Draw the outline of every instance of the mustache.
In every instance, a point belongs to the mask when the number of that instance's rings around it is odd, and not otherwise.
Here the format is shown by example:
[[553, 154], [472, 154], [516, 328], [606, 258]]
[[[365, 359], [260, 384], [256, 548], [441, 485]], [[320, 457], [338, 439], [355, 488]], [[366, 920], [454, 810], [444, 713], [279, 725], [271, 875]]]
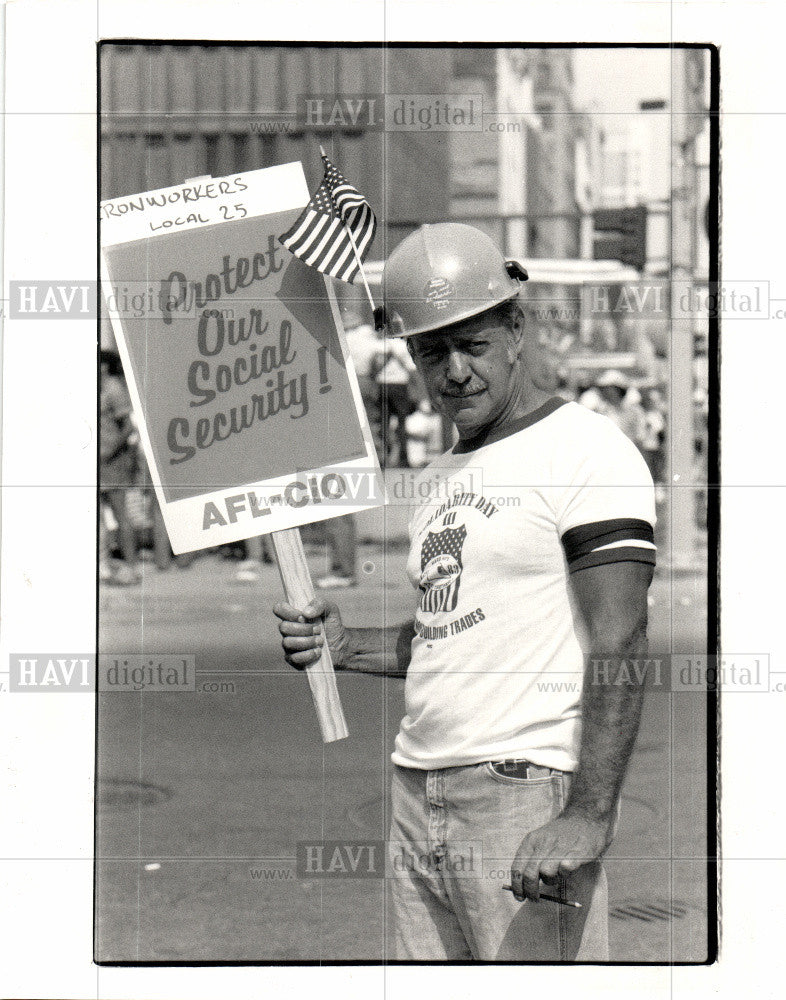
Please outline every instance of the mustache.
[[476, 394], [485, 389], [485, 385], [476, 385], [474, 386], [462, 387], [461, 389], [450, 391], [441, 390], [441, 395], [453, 398], [462, 398]]

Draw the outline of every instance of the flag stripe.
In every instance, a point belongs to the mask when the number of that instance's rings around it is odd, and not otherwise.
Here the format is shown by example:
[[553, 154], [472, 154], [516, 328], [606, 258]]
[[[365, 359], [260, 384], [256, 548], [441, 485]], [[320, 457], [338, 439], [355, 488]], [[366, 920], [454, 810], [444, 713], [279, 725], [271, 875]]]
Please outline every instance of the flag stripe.
[[348, 253], [352, 253], [351, 245], [346, 237], [341, 242], [337, 242], [330, 248], [330, 252], [327, 258], [326, 256], [324, 268], [326, 274], [336, 277]]
[[318, 265], [323, 268], [327, 254], [326, 246], [329, 252], [329, 243], [334, 237], [341, 240], [343, 233], [343, 225], [338, 218], [334, 218], [330, 222], [326, 229], [320, 234], [320, 240], [315, 242], [307, 257], [303, 257], [304, 261], [310, 266], [314, 266]]
[[359, 264], [355, 258], [353, 253], [346, 263], [342, 273], [336, 276], [341, 280], [348, 283], [352, 283], [360, 270]]
[[348, 237], [341, 243], [337, 242], [334, 251], [326, 261], [325, 268], [327, 273], [334, 277], [338, 277], [340, 272], [346, 261], [353, 253], [351, 243]]
[[315, 262], [319, 260], [319, 256], [320, 248], [329, 236], [332, 229], [336, 227], [337, 220], [331, 220], [321, 216], [318, 228], [310, 235], [307, 245], [302, 246], [300, 255], [306, 264], [313, 266]]
[[317, 216], [313, 209], [307, 207], [306, 212], [299, 217], [291, 229], [280, 237], [281, 242], [287, 247], [298, 244], [306, 230], [313, 222]]
[[358, 266], [355, 257], [355, 252], [348, 235], [347, 238], [347, 252], [341, 255], [341, 259], [335, 262], [339, 265], [338, 272], [335, 276], [345, 280], [349, 280], [343, 272], [351, 271], [353, 267]]
[[341, 274], [336, 276], [341, 280], [348, 283], [352, 283], [360, 270], [360, 267], [355, 257], [353, 252], [346, 263]]
[[301, 256], [303, 255], [315, 236], [322, 228], [324, 223], [321, 217], [315, 215], [309, 222], [309, 225], [297, 241], [288, 241], [284, 244], [290, 249], [292, 253]]
[[[357, 227], [362, 230], [360, 237], [355, 236], [357, 246], [359, 255], [363, 259], [374, 237], [376, 230], [376, 220], [368, 206], [364, 206], [363, 211], [363, 222]], [[355, 235], [354, 226], [353, 224], [353, 236]]]
[[370, 245], [376, 230], [376, 221], [368, 207], [364, 206], [360, 211], [356, 212], [356, 218], [352, 219], [350, 226], [358, 248], [358, 252], [362, 258]]
[[329, 220], [324, 216], [313, 212], [308, 224], [297, 240], [290, 248], [300, 256], [303, 257], [310, 249], [323, 231]]
[[349, 189], [338, 189], [332, 193], [338, 212], [345, 218], [351, 209], [358, 208], [366, 204], [365, 199], [351, 188]]

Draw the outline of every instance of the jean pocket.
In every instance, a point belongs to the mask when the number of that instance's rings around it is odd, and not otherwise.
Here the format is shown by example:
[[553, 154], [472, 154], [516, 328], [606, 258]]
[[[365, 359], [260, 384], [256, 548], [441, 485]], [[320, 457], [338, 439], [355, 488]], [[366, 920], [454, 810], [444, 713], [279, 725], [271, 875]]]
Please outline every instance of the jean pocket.
[[493, 762], [486, 762], [484, 766], [486, 774], [497, 782], [504, 784], [525, 786], [528, 787], [544, 786], [552, 783], [552, 775], [547, 775], [540, 777], [529, 777], [517, 776], [501, 773], [494, 769]]

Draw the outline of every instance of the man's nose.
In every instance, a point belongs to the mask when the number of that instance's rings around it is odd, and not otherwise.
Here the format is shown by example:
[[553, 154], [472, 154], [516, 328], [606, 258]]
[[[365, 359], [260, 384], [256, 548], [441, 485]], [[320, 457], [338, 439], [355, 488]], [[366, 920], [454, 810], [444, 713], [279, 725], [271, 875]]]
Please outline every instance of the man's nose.
[[471, 376], [471, 372], [468, 365], [465, 355], [460, 351], [454, 349], [450, 351], [447, 360], [446, 374], [449, 380], [461, 384], [467, 382]]

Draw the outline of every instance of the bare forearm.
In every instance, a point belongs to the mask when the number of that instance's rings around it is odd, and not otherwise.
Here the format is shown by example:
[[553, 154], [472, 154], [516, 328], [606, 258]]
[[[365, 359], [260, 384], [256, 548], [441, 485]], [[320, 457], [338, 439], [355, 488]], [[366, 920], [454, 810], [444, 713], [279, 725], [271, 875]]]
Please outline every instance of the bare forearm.
[[540, 898], [540, 881], [570, 875], [583, 865], [601, 857], [612, 841], [615, 809], [638, 729], [643, 699], [646, 668], [647, 589], [652, 581], [652, 565], [644, 561], [625, 560], [599, 564], [576, 571], [570, 580], [589, 639], [582, 703], [582, 730], [578, 767], [570, 787], [567, 804], [561, 814], [525, 836], [511, 866], [511, 884], [516, 900]]
[[400, 626], [384, 628], [346, 628], [347, 646], [336, 668], [343, 671], [364, 673], [401, 678], [405, 677], [410, 660], [411, 641], [414, 635], [413, 623], [409, 622]]
[[646, 622], [624, 642], [612, 647], [600, 641], [593, 642], [586, 664], [582, 705], [582, 734], [578, 765], [565, 811], [580, 813], [590, 819], [609, 820], [616, 804], [638, 731], [641, 716], [647, 660]]

